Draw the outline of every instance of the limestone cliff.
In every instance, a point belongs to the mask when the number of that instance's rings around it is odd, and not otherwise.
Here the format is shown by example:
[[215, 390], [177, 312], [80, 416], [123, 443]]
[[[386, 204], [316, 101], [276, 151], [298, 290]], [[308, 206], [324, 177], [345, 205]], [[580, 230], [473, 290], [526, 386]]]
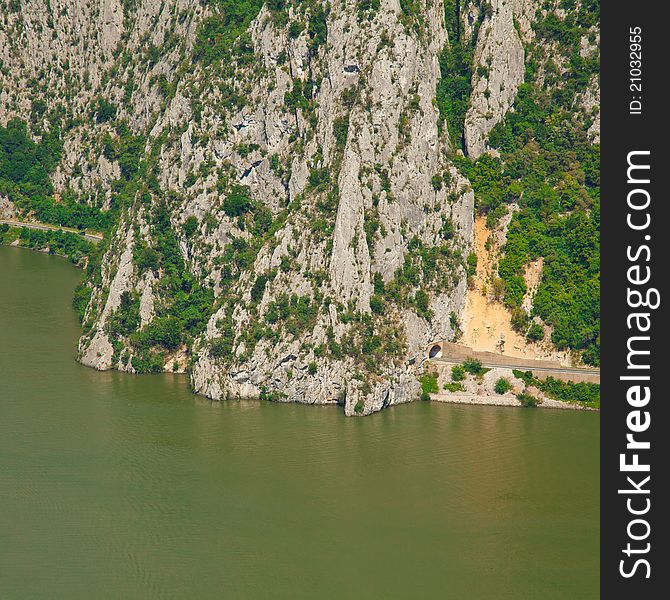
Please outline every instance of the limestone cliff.
[[[450, 43], [442, 0], [335, 0], [206, 1], [166, 0], [13, 0], [4, 3], [0, 28], [0, 123], [28, 116], [35, 132], [50, 130], [58, 115], [64, 147], [51, 178], [56, 191], [116, 215], [95, 274], [89, 279], [90, 296], [79, 346], [80, 362], [96, 368], [141, 372], [162, 369], [188, 372], [194, 391], [215, 399], [253, 397], [310, 403], [339, 402], [347, 415], [364, 414], [419, 397], [417, 377], [429, 341], [454, 339], [467, 290], [466, 259], [472, 248], [475, 199], [471, 184], [453, 162], [459, 143], [450, 139], [435, 100], [441, 74], [440, 57]], [[510, 109], [524, 74], [524, 44], [533, 37], [534, 3], [529, 0], [457, 3], [460, 28], [473, 38], [472, 92], [464, 124], [465, 153], [475, 159], [486, 151], [488, 134]], [[584, 101], [595, 105], [596, 87]]]

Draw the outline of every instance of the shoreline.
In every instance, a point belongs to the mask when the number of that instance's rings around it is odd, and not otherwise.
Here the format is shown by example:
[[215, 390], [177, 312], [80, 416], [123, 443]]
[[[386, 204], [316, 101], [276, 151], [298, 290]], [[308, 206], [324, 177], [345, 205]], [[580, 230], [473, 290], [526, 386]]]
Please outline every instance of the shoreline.
[[50, 256], [54, 256], [65, 259], [73, 266], [78, 269], [82, 269], [85, 267], [77, 262], [73, 262], [68, 255], [57, 252], [52, 252], [47, 248], [33, 248], [24, 244], [21, 244], [18, 239], [8, 243], [0, 241], [0, 246], [3, 247], [25, 249], [34, 252], [44, 254]]
[[[478, 406], [500, 406], [524, 408], [519, 402], [514, 394], [508, 393], [501, 395], [496, 395], [471, 393], [453, 393], [430, 393], [430, 401], [447, 404], [454, 404]], [[543, 393], [535, 394], [543, 400], [536, 408], [541, 408], [559, 410], [566, 410], [600, 412], [599, 408], [594, 408], [548, 398]], [[64, 258], [75, 268], [82, 269], [82, 265], [71, 261], [67, 255], [49, 251], [43, 248], [39, 249], [21, 244], [18, 238], [9, 243], [0, 242], [0, 246], [26, 249], [43, 254]], [[332, 405], [340, 406], [338, 402], [308, 402], [294, 401], [282, 402], [272, 401], [259, 397], [243, 399], [261, 402], [265, 401], [277, 403], [290, 403], [321, 406]], [[205, 401], [212, 402], [222, 402], [228, 400], [242, 400], [242, 398], [213, 399], [205, 395], [194, 392], [187, 380], [186, 385], [192, 395]], [[177, 373], [167, 369], [156, 374], [174, 374], [188, 377], [188, 373], [182, 372]], [[109, 369], [126, 375], [144, 375], [115, 369]], [[96, 368], [84, 364], [75, 357], [76, 362], [87, 368]], [[413, 400], [401, 404], [410, 404], [420, 401], [418, 397]], [[373, 411], [370, 415], [382, 411]]]
[[[481, 395], [469, 393], [464, 393], [436, 394], [430, 393], [430, 401], [451, 404], [490, 406], [503, 406], [521, 408], [525, 408], [520, 404], [515, 395], [510, 394], [506, 394], [495, 397], [488, 395]], [[559, 410], [572, 410], [581, 411], [600, 412], [599, 409], [561, 401], [550, 398], [543, 397], [541, 403], [534, 408], [541, 408]]]
[[[85, 269], [90, 256], [87, 254], [82, 255], [84, 260], [75, 261], [67, 254], [57, 251], [52, 251], [49, 246], [40, 248], [32, 247], [24, 243], [18, 236], [10, 241], [6, 240], [0, 232], [0, 247], [19, 248], [51, 256], [55, 256], [66, 259], [70, 264], [79, 269]], [[62, 230], [65, 233], [75, 235], [73, 232]], [[11, 228], [17, 230], [22, 228], [10, 226]], [[95, 243], [82, 237], [81, 237], [90, 243]], [[57, 230], [49, 230], [53, 232]]]
[[0, 219], [0, 225], [5, 224], [12, 228], [20, 229], [24, 228], [42, 231], [60, 231], [78, 236], [92, 243], [100, 243], [103, 239], [103, 233], [97, 231], [86, 229], [80, 230], [72, 227], [66, 226], [55, 225], [38, 221], [22, 221], [18, 219], [3, 219]]

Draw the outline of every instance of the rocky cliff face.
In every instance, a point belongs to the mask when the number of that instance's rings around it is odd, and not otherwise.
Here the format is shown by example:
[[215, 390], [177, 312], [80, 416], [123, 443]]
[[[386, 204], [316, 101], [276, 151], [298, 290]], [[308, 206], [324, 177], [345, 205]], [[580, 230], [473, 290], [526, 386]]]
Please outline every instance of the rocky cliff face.
[[488, 135], [493, 127], [501, 121], [512, 105], [519, 85], [524, 81], [525, 65], [523, 43], [529, 41], [532, 36], [531, 24], [537, 4], [531, 0], [494, 0], [484, 8], [473, 5], [469, 21], [476, 22], [478, 17], [477, 11], [485, 10], [486, 13], [476, 39], [474, 61], [478, 67], [474, 71], [472, 79], [472, 91], [469, 108], [465, 120], [464, 138], [468, 155], [475, 159], [485, 152]]
[[[303, 1], [189, 2], [185, 0], [13, 1], [5, 2], [0, 29], [0, 122], [29, 115], [34, 126], [48, 128], [49, 115], [63, 115], [63, 153], [51, 178], [57, 191], [117, 215], [94, 277], [79, 347], [80, 362], [98, 369], [188, 371], [194, 391], [215, 399], [254, 397], [311, 403], [340, 402], [347, 415], [364, 414], [419, 397], [418, 374], [428, 342], [454, 338], [467, 289], [465, 260], [472, 249], [474, 191], [451, 161], [459, 145], [448, 136], [435, 102], [441, 54], [449, 42], [441, 0]], [[524, 74], [524, 42], [533, 37], [534, 2], [527, 0], [457, 3], [464, 35], [475, 36], [471, 99], [464, 125], [465, 152], [475, 159], [485, 151], [488, 133], [510, 109]]]

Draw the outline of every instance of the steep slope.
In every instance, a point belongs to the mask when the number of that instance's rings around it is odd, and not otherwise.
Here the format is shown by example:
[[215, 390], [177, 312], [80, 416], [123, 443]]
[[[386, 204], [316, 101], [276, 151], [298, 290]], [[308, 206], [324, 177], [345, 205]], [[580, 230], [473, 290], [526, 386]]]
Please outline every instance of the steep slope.
[[213, 398], [252, 397], [313, 403], [340, 402], [347, 414], [365, 414], [419, 397], [417, 377], [428, 342], [456, 337], [467, 291], [467, 259], [472, 250], [475, 195], [481, 196], [477, 159], [488, 157], [489, 135], [511, 109], [527, 71], [526, 49], [536, 38], [534, 28], [545, 19], [531, 2], [355, 1], [214, 0], [203, 2], [133, 0], [84, 3], [72, 0], [10, 1], [3, 7], [0, 31], [0, 124], [7, 124], [8, 138], [22, 138], [18, 120], [28, 120], [27, 132], [35, 139], [34, 161], [49, 177], [36, 188], [32, 170], [10, 174], [0, 192], [4, 210], [62, 224], [106, 230], [105, 242], [88, 263], [86, 280], [76, 294], [84, 319], [78, 359], [95, 368], [142, 372], [165, 370], [188, 371], [194, 391]]
[[[514, 24], [524, 43], [525, 79], [518, 87], [512, 108], [492, 126], [486, 140], [486, 154], [470, 154], [471, 160], [458, 163], [475, 188], [477, 211], [486, 220], [486, 230], [480, 234], [486, 241], [486, 253], [498, 254], [497, 267], [488, 280], [485, 296], [494, 313], [503, 305], [510, 311], [510, 325], [516, 354], [561, 357], [563, 362], [599, 365], [599, 271], [600, 186], [599, 171], [599, 6], [597, 1], [567, 2], [545, 4], [534, 12], [529, 30], [515, 16]], [[470, 118], [477, 104], [474, 91], [472, 104], [465, 122], [465, 141], [477, 138], [469, 133]], [[518, 339], [525, 336], [525, 345]]]

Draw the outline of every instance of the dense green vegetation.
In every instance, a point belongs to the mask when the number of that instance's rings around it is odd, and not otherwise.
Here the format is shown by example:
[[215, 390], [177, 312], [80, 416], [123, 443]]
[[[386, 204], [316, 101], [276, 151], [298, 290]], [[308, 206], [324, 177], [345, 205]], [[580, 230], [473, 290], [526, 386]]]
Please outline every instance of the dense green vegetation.
[[48, 177], [50, 172], [54, 170], [60, 158], [62, 150], [62, 142], [58, 126], [54, 123], [49, 131], [44, 133], [40, 142], [36, 143], [29, 135], [26, 123], [18, 119], [13, 119], [8, 122], [6, 127], [0, 126], [0, 193], [9, 197], [15, 201], [24, 197], [44, 197], [52, 194], [53, 190]]
[[[257, 15], [263, 5], [263, 0], [212, 0], [208, 2], [214, 10], [214, 14], [203, 21], [197, 32], [194, 48], [194, 57], [206, 65], [218, 60], [229, 58], [234, 48], [240, 54], [251, 52], [251, 41], [247, 30], [250, 23]], [[274, 4], [284, 4], [279, 0], [274, 0]]]
[[55, 198], [49, 176], [60, 160], [62, 149], [62, 143], [59, 126], [55, 118], [49, 131], [41, 132], [40, 142], [35, 142], [30, 135], [26, 123], [18, 119], [9, 120], [6, 127], [0, 127], [0, 194], [7, 196], [20, 209], [25, 213], [32, 213], [37, 220], [46, 223], [82, 229], [87, 228], [104, 231], [109, 229], [114, 219], [114, 214], [80, 202], [74, 194], [66, 193], [59, 199]]
[[48, 248], [50, 254], [55, 254], [67, 257], [73, 264], [80, 264], [84, 257], [95, 258], [97, 254], [96, 247], [80, 235], [60, 230], [40, 230], [25, 228], [11, 228], [6, 224], [1, 224], [0, 229], [0, 244], [9, 244], [17, 240], [21, 246], [27, 247], [36, 250], [42, 250]]
[[371, 301], [372, 312], [384, 314], [388, 303], [401, 307], [410, 307], [420, 316], [427, 319], [432, 318], [432, 312], [429, 307], [429, 291], [445, 292], [452, 288], [460, 273], [460, 268], [464, 262], [461, 253], [453, 248], [450, 242], [435, 246], [426, 246], [415, 236], [409, 243], [403, 264], [396, 272], [393, 279], [385, 284], [379, 273], [373, 277], [374, 291]]
[[92, 295], [92, 288], [84, 284], [84, 282], [80, 282], [76, 288], [74, 294], [72, 301], [72, 305], [80, 323], [83, 323], [87, 307]]
[[459, 382], [465, 380], [465, 369], [463, 365], [454, 365], [451, 370], [451, 378], [453, 382]]
[[543, 380], [539, 379], [530, 371], [523, 372], [518, 370], [513, 371], [514, 376], [524, 382], [526, 386], [532, 386], [537, 388], [551, 398], [565, 402], [572, 403], [591, 408], [600, 408], [600, 384], [582, 382], [578, 383], [568, 382], [558, 380], [550, 376]]
[[163, 273], [157, 291], [163, 300], [157, 307], [155, 318], [139, 331], [139, 295], [132, 296], [126, 291], [122, 296], [120, 305], [108, 323], [108, 331], [119, 353], [122, 347], [121, 338], [128, 338], [135, 353], [132, 364], [137, 372], [162, 370], [164, 356], [163, 351], [174, 351], [182, 344], [189, 345], [196, 336], [201, 333], [214, 310], [214, 294], [212, 289], [198, 282], [186, 267], [180, 251], [178, 237], [170, 221], [168, 208], [165, 203], [158, 203], [151, 212], [151, 235], [155, 248], [140, 244], [135, 247], [134, 261], [140, 271], [162, 269]]
[[296, 337], [301, 333], [314, 327], [318, 310], [318, 305], [308, 296], [301, 296], [284, 294], [280, 294], [269, 305], [265, 315], [266, 322], [270, 324], [281, 322], [285, 331]]
[[[477, 37], [476, 31], [480, 25], [481, 20], [475, 25], [475, 33], [466, 41], [461, 34], [460, 15], [460, 0], [444, 0], [445, 23], [448, 35], [448, 43], [440, 55], [439, 60], [441, 77], [438, 83], [436, 94], [436, 103], [442, 117], [446, 121], [447, 129], [451, 141], [455, 148], [463, 148], [463, 126], [470, 99], [473, 62], [474, 45]], [[480, 17], [484, 16], [483, 10]]]
[[81, 203], [74, 195], [65, 194], [58, 202], [53, 196], [42, 196], [29, 197], [15, 199], [16, 206], [28, 212], [32, 212], [34, 218], [41, 222], [79, 229], [91, 229], [97, 231], [105, 231], [109, 230], [116, 217], [114, 213], [100, 210], [96, 207]]
[[91, 112], [91, 116], [95, 118], [98, 124], [106, 122], [115, 119], [117, 112], [116, 107], [106, 99], [102, 97], [97, 97], [95, 101], [94, 106]]
[[369, 20], [373, 18], [373, 17], [379, 9], [381, 4], [380, 0], [357, 0], [357, 11], [359, 20], [367, 19]]
[[439, 392], [438, 381], [438, 375], [435, 373], [425, 373], [419, 377], [419, 381], [421, 385], [421, 400], [430, 400], [430, 394], [435, 394]]
[[[277, 25], [286, 25], [288, 18], [287, 10], [289, 4], [288, 0], [221, 0], [206, 0], [213, 10], [213, 14], [202, 22], [198, 29], [193, 50], [194, 58], [207, 66], [216, 62], [229, 69], [231, 58], [243, 63], [253, 58], [253, 49], [248, 27], [266, 3]], [[293, 21], [290, 26], [289, 33], [291, 37], [296, 37], [306, 29], [310, 48], [313, 54], [327, 39], [326, 15], [320, 2], [313, 0], [299, 0], [294, 3], [296, 11], [307, 19], [307, 26], [301, 21]]]
[[335, 360], [341, 360], [347, 357], [352, 359], [361, 366], [370, 374], [382, 375], [384, 366], [402, 357], [406, 351], [406, 341], [403, 329], [392, 315], [378, 315], [346, 310], [340, 305], [339, 312], [341, 322], [349, 325], [348, 331], [341, 337], [340, 342], [336, 341], [332, 325], [327, 328], [327, 347], [315, 349], [315, 354], [319, 355], [324, 354]]
[[513, 389], [511, 383], [505, 378], [502, 377], [497, 380], [495, 384], [494, 389], [497, 394], [502, 395]]
[[146, 141], [143, 136], [133, 134], [126, 122], [120, 121], [116, 128], [116, 137], [105, 136], [103, 153], [107, 159], [118, 161], [122, 176], [119, 186], [123, 186], [127, 182], [131, 181], [139, 175], [143, 174], [142, 171], [145, 166], [142, 161]]
[[532, 408], [537, 406], [543, 402], [540, 399], [530, 394], [525, 392], [520, 392], [516, 397], [519, 402], [523, 407], [528, 408]]
[[223, 208], [225, 213], [230, 217], [237, 217], [245, 214], [251, 211], [254, 206], [254, 204], [250, 197], [249, 187], [236, 185], [226, 197], [224, 200]]
[[491, 369], [483, 367], [481, 361], [477, 359], [471, 358], [467, 358], [462, 364], [463, 370], [471, 374], [476, 377], [480, 377], [487, 373]]
[[[595, 18], [582, 7], [579, 13], [562, 19], [551, 11], [537, 24], [539, 37], [556, 42], [567, 69], [566, 75], [560, 75], [553, 61], [539, 45], [527, 47], [527, 82], [519, 86], [513, 110], [490, 133], [489, 144], [500, 152], [500, 159], [485, 154], [475, 162], [455, 157], [455, 162], [470, 180], [475, 191], [477, 210], [488, 216], [488, 226], [495, 226], [499, 218], [507, 212], [507, 203], [516, 202], [521, 208], [513, 217], [508, 229], [507, 240], [498, 270], [504, 285], [504, 300], [513, 313], [513, 326], [534, 341], [544, 336], [539, 325], [533, 325], [530, 318], [536, 315], [553, 328], [551, 340], [558, 348], [580, 350], [583, 361], [595, 365], [599, 364], [600, 310], [599, 306], [600, 232], [599, 145], [589, 143], [587, 131], [593, 119], [575, 104], [575, 95], [584, 91], [592, 76], [598, 73], [598, 57], [583, 58], [579, 52], [579, 41]], [[523, 276], [526, 265], [539, 257], [544, 257], [543, 276], [535, 298], [532, 315], [527, 315], [520, 307], [526, 290]], [[542, 67], [545, 71], [544, 84], [535, 78]]]

